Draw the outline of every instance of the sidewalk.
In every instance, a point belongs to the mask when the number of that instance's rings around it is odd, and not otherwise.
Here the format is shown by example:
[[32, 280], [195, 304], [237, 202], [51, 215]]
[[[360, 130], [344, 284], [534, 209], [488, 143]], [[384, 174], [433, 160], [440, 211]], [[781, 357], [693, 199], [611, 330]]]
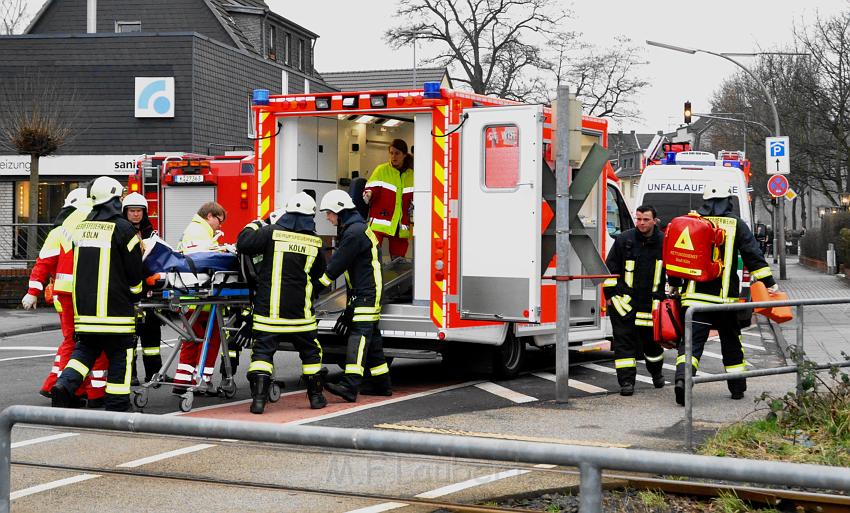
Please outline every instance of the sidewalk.
[[[804, 348], [807, 358], [818, 363], [826, 363], [832, 361], [843, 361], [841, 351], [850, 352], [850, 304], [809, 306], [804, 307], [804, 333], [803, 338]], [[787, 256], [786, 269], [787, 280], [778, 282], [781, 290], [785, 291], [791, 299], [838, 298], [850, 298], [850, 281], [838, 276], [825, 274], [800, 265], [796, 256]], [[780, 335], [778, 342], [786, 357], [789, 357], [788, 346], [796, 344], [797, 336], [796, 332], [798, 318], [795, 311], [795, 318], [791, 321], [779, 325], [779, 330], [773, 329]], [[779, 265], [771, 263], [774, 277], [778, 280], [779, 272]]]
[[16, 335], [39, 332], [43, 331], [56, 330], [60, 328], [59, 318], [57, 313], [51, 305], [40, 306], [40, 307], [33, 311], [28, 311], [21, 309], [0, 309], [0, 338], [8, 337]]

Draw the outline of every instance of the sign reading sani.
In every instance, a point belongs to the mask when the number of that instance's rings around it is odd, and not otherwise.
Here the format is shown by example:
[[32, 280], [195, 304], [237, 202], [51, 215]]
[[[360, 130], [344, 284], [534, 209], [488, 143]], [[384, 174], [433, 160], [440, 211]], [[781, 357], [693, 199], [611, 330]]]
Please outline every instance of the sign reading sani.
[[174, 106], [175, 102], [174, 95], [175, 88], [174, 77], [135, 77], [135, 118], [174, 118]]
[[719, 247], [723, 245], [725, 238], [725, 231], [718, 228], [709, 220], [700, 216], [695, 212], [691, 212], [687, 215], [676, 217], [669, 224], [666, 230], [663, 249], [663, 260], [667, 274], [690, 280], [701, 282], [714, 280], [721, 274], [722, 268]]

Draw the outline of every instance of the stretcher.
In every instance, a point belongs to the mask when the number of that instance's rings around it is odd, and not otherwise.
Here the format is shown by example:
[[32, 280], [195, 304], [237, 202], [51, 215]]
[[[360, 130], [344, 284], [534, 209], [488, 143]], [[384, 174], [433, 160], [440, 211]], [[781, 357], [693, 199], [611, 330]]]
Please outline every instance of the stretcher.
[[[184, 384], [166, 380], [166, 371], [179, 355], [183, 343], [191, 342], [202, 343], [201, 353], [190, 384], [181, 396], [180, 411], [188, 412], [192, 409], [195, 392], [206, 392], [208, 385], [203, 378], [203, 372], [214, 328], [218, 329], [221, 343], [221, 354], [228, 355], [229, 333], [239, 329], [235, 324], [238, 312], [250, 305], [250, 295], [248, 286], [237, 271], [211, 271], [211, 273], [187, 273], [177, 272], [165, 273], [152, 292], [137, 305], [148, 315], [154, 315], [163, 323], [177, 332], [178, 341], [160, 369], [149, 380], [132, 391], [132, 403], [140, 409], [146, 406], [150, 389], [166, 385], [186, 386]], [[224, 375], [216, 391], [220, 395], [232, 399], [237, 389], [228, 357], [222, 357]], [[205, 310], [210, 314], [202, 337], [196, 336], [192, 328]]]

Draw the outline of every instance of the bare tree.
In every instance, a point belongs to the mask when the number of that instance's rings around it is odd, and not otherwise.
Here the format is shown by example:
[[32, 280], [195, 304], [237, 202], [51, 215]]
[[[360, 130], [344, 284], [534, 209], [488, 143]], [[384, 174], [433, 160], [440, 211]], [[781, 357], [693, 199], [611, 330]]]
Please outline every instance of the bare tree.
[[553, 0], [400, 0], [397, 18], [409, 21], [399, 27], [386, 31], [385, 40], [397, 49], [418, 40], [432, 43], [437, 52], [426, 63], [453, 66], [459, 70], [458, 76], [451, 77], [454, 81], [466, 85], [476, 93], [496, 95], [503, 98], [524, 99], [539, 89], [539, 79], [523, 76], [524, 71], [547, 67], [540, 48], [555, 31], [556, 26], [567, 17], [566, 13], [552, 7]]
[[27, 0], [0, 0], [0, 35], [9, 35], [17, 33], [19, 28], [22, 28], [26, 18], [27, 6]]
[[34, 260], [38, 255], [38, 233], [36, 224], [38, 219], [39, 159], [54, 153], [73, 136], [72, 125], [79, 113], [79, 106], [74, 92], [35, 71], [25, 71], [10, 79], [0, 79], [0, 104], [3, 108], [0, 112], [0, 147], [30, 157], [29, 202], [29, 219], [30, 227], [27, 238], [27, 259]]

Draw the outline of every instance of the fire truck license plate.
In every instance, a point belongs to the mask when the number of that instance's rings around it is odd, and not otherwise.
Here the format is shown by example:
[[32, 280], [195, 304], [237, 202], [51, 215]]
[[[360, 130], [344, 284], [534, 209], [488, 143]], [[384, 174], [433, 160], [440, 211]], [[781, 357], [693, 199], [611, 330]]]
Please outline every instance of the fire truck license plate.
[[173, 177], [175, 183], [203, 183], [204, 179], [202, 175], [177, 175]]

